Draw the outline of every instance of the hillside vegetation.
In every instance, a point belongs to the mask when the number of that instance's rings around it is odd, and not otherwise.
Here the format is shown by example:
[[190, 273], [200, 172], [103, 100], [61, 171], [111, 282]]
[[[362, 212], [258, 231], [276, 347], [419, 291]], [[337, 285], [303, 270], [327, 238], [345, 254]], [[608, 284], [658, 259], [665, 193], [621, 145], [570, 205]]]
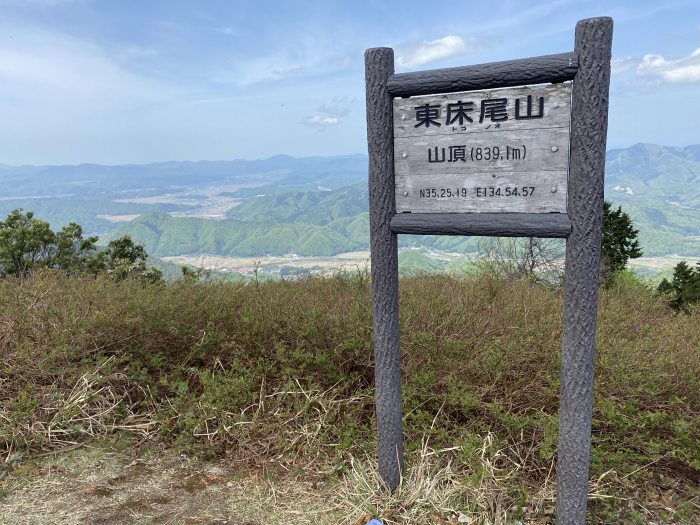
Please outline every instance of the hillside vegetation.
[[226, 216], [233, 219], [252, 221], [265, 221], [281, 223], [302, 223], [320, 225], [327, 225], [340, 218], [353, 217], [367, 213], [369, 196], [366, 184], [359, 184], [332, 191], [283, 192], [270, 196], [257, 196], [230, 210]]
[[[159, 442], [175, 450], [198, 451], [202, 457], [225, 457], [248, 470], [262, 469], [269, 474], [298, 472], [322, 494], [346, 479], [358, 484], [357, 461], [374, 453], [372, 334], [368, 277], [365, 273], [291, 281], [239, 284], [178, 282], [157, 284], [71, 276], [45, 270], [24, 281], [12, 278], [0, 281], [0, 444], [9, 478], [36, 454], [64, 449], [114, 435], [132, 436], [135, 443]], [[430, 494], [444, 495], [439, 504], [405, 496], [385, 500], [366, 494], [353, 504], [371, 514], [393, 515], [389, 523], [453, 523], [459, 512], [482, 522], [517, 518], [529, 523], [547, 523], [551, 518], [555, 472], [562, 300], [560, 290], [523, 281], [500, 281], [490, 277], [417, 276], [401, 280], [401, 316], [405, 429], [409, 470], [406, 479], [437, 480]], [[697, 523], [700, 473], [700, 309], [679, 314], [643, 286], [632, 281], [601, 291], [593, 428], [589, 523]]]
[[160, 256], [203, 253], [234, 256], [282, 255], [293, 253], [306, 256], [319, 255], [329, 256], [344, 252], [366, 248], [369, 235], [366, 214], [353, 218], [341, 218], [325, 226], [310, 224], [278, 224], [271, 222], [255, 222], [234, 220], [216, 221], [192, 218], [175, 218], [163, 213], [151, 213], [140, 217], [129, 223], [122, 225], [100, 239], [103, 243], [128, 235], [144, 245], [149, 254]]
[[[367, 157], [362, 155], [297, 158], [280, 155], [260, 161], [174, 162], [127, 166], [82, 166], [0, 167], [0, 185], [3, 189], [0, 217], [19, 207], [34, 211], [57, 229], [73, 221], [83, 225], [87, 233], [103, 235], [111, 231], [105, 241], [128, 235], [145, 245], [150, 254], [164, 256], [204, 254], [223, 256], [255, 256], [295, 254], [313, 256], [322, 256], [367, 249], [369, 243], [367, 203]], [[640, 244], [646, 256], [681, 255], [695, 257], [700, 255], [700, 145], [678, 148], [636, 143], [633, 147], [606, 152], [605, 198], [630, 214], [639, 233]], [[477, 244], [473, 238], [438, 236], [400, 236], [401, 247], [421, 247], [448, 252], [474, 252]], [[137, 221], [114, 224], [100, 216], [143, 214]], [[211, 224], [211, 203], [217, 204], [215, 218], [228, 218], [218, 224]], [[188, 217], [162, 217], [166, 214], [186, 214]], [[222, 196], [228, 203], [220, 209]]]
[[[80, 223], [89, 234], [103, 234], [114, 228], [115, 224], [103, 219], [103, 215], [125, 215], [161, 212], [195, 211], [215, 194], [243, 198], [283, 191], [318, 191], [319, 187], [334, 189], [366, 180], [367, 158], [360, 155], [296, 158], [278, 155], [264, 160], [250, 160], [181, 162], [164, 162], [140, 165], [126, 165], [108, 166], [92, 164], [69, 166], [0, 166], [0, 217], [17, 208], [32, 210], [49, 222], [53, 228], [59, 228], [70, 222]], [[161, 200], [149, 201], [143, 198], [161, 196]], [[139, 202], [122, 202], [126, 199], [134, 199]]]
[[[365, 182], [329, 191], [315, 189], [290, 191], [276, 185], [259, 189], [248, 195], [248, 200], [226, 213], [230, 220], [210, 227], [183, 217], [165, 221], [160, 214], [142, 216], [136, 221], [118, 226], [107, 238], [129, 235], [144, 243], [150, 252], [161, 256], [198, 253], [235, 256], [280, 255], [291, 253], [302, 255], [335, 255], [339, 253], [367, 249], [369, 242], [367, 186]], [[645, 255], [656, 256], [675, 253], [694, 256], [700, 253], [700, 147], [676, 148], [639, 144], [630, 148], [609, 151], [606, 163], [606, 197], [616, 206], [621, 205], [631, 216], [637, 229]], [[401, 247], [423, 247], [449, 252], [472, 252], [476, 250], [478, 240], [466, 237], [430, 236], [400, 236]]]
[[673, 148], [650, 144], [638, 144], [630, 148], [609, 151], [606, 156], [606, 197], [622, 207], [631, 215], [640, 233], [640, 242], [647, 255], [681, 254], [694, 255], [700, 253], [700, 144], [683, 148]]

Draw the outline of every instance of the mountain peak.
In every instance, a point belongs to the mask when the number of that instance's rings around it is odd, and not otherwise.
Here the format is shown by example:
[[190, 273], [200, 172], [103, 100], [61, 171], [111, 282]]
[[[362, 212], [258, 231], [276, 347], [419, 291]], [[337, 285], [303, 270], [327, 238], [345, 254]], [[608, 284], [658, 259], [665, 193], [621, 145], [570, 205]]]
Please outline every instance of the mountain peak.
[[677, 151], [677, 148], [672, 148], [656, 144], [646, 143], [637, 143], [626, 150], [631, 154], [658, 155]]
[[685, 157], [691, 160], [700, 161], [700, 144], [696, 145], [691, 145], [684, 148], [683, 151]]
[[278, 154], [265, 159], [268, 161], [283, 161], [296, 160], [296, 158], [292, 156], [285, 154]]

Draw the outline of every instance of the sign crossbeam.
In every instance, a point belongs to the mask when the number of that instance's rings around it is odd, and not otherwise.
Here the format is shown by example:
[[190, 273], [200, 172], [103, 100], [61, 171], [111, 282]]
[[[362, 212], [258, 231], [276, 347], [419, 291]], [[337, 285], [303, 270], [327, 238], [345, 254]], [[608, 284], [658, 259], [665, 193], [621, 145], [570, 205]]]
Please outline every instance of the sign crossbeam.
[[573, 79], [578, 69], [578, 55], [574, 52], [563, 53], [522, 59], [450, 68], [395, 74], [388, 78], [386, 88], [389, 94], [395, 97], [405, 97], [482, 89], [509, 87], [529, 84], [558, 83]]
[[391, 231], [396, 234], [431, 235], [495, 236], [518, 237], [564, 238], [568, 237], [571, 231], [571, 222], [567, 214], [560, 213], [544, 214], [518, 213], [473, 213], [469, 214], [451, 213], [407, 213], [393, 215], [390, 224]]

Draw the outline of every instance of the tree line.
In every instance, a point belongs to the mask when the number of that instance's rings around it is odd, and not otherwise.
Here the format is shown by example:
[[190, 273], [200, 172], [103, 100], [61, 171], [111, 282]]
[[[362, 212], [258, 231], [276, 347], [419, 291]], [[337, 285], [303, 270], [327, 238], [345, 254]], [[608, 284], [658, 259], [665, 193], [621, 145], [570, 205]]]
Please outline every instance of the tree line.
[[105, 273], [117, 280], [134, 278], [149, 282], [158, 282], [162, 280], [162, 272], [157, 268], [146, 264], [148, 254], [142, 245], [136, 243], [128, 236], [113, 240], [103, 250], [97, 246], [98, 236], [84, 237], [82, 227], [78, 224], [72, 222], [57, 232], [52, 231], [48, 222], [34, 217], [33, 212], [16, 209], [10, 213], [4, 221], [0, 222], [0, 277], [13, 276], [24, 278], [38, 268], [47, 268], [64, 271], [68, 273], [94, 274]]
[[[144, 247], [126, 236], [110, 241], [104, 249], [97, 246], [98, 236], [84, 237], [82, 226], [72, 222], [55, 233], [47, 222], [35, 217], [33, 212], [15, 209], [0, 224], [0, 277], [12, 276], [27, 277], [33, 270], [43, 267], [72, 273], [93, 274], [105, 273], [117, 280], [134, 278], [148, 282], [162, 282], [162, 272], [156, 267], [147, 265], [148, 255]], [[626, 267], [629, 259], [641, 257], [642, 253], [631, 218], [620, 207], [616, 209], [606, 200], [603, 212], [603, 231], [601, 247], [601, 278], [604, 283], [611, 283]], [[562, 255], [545, 239], [525, 239], [523, 246], [498, 247], [487, 249], [487, 265], [500, 265], [506, 277], [528, 277], [554, 271], [553, 259]], [[683, 261], [675, 266], [671, 280], [664, 279], [656, 290], [670, 297], [670, 304], [678, 310], [700, 301], [700, 261], [694, 268]], [[183, 278], [192, 281], [199, 279], [199, 272], [183, 267]]]

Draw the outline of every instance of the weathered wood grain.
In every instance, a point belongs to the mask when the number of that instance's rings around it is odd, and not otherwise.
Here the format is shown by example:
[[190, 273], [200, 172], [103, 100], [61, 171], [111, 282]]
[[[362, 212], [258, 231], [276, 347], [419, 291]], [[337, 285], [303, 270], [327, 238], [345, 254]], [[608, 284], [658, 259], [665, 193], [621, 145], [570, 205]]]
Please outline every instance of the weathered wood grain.
[[[503, 89], [477, 91], [394, 99], [394, 136], [398, 138], [412, 136], [437, 135], [449, 135], [461, 133], [492, 132], [496, 134], [509, 130], [516, 130], [559, 127], [569, 128], [571, 107], [571, 82], [562, 84], [526, 86]], [[508, 98], [507, 108], [508, 120], [498, 122], [498, 127], [487, 118], [480, 123], [481, 101], [495, 98]], [[462, 125], [457, 121], [449, 125], [447, 120], [448, 104], [459, 102], [472, 102], [474, 108], [466, 113], [473, 121], [462, 120]], [[515, 100], [520, 100], [520, 115], [524, 114], [526, 100], [528, 95], [532, 96], [533, 114], [539, 114], [539, 96], [544, 98], [544, 118], [515, 119]], [[417, 110], [426, 104], [434, 106], [439, 105], [437, 122], [439, 126], [434, 124], [417, 126]]]
[[[420, 175], [405, 177], [396, 177], [396, 213], [412, 212], [417, 213], [482, 213], [486, 212], [561, 213], [566, 212], [567, 202], [567, 170], [560, 171], [483, 173], [432, 175]], [[466, 196], [462, 196], [461, 188], [466, 188]], [[492, 196], [490, 188], [494, 188]], [[513, 195], [515, 188], [517, 195]]]
[[578, 67], [577, 54], [569, 52], [530, 58], [460, 67], [398, 74], [392, 75], [387, 82], [387, 88], [390, 94], [397, 97], [406, 97], [416, 95], [442, 93], [480, 89], [484, 89], [553, 82], [562, 82], [573, 79]]
[[398, 257], [397, 238], [390, 228], [390, 221], [395, 212], [393, 152], [392, 99], [386, 88], [386, 81], [394, 70], [393, 50], [389, 48], [376, 48], [365, 51], [367, 131], [369, 160], [369, 199], [374, 356], [375, 398], [377, 429], [377, 447], [379, 472], [383, 481], [393, 490], [400, 484], [403, 459], [402, 404], [400, 362], [398, 294]]
[[574, 48], [579, 58], [579, 68], [574, 81], [572, 102], [571, 157], [568, 212], [572, 223], [572, 230], [567, 242], [566, 255], [561, 373], [557, 478], [556, 522], [560, 525], [582, 525], [586, 524], [595, 352], [595, 341], [599, 280], [606, 138], [607, 131], [611, 49], [613, 22], [611, 18], [594, 18], [577, 22]]
[[432, 235], [504, 236], [513, 237], [532, 237], [563, 238], [568, 236], [571, 230], [571, 223], [567, 215], [562, 213], [541, 214], [519, 213], [483, 213], [475, 214], [453, 213], [402, 213], [394, 216], [391, 221], [391, 228], [394, 233], [401, 234]]

